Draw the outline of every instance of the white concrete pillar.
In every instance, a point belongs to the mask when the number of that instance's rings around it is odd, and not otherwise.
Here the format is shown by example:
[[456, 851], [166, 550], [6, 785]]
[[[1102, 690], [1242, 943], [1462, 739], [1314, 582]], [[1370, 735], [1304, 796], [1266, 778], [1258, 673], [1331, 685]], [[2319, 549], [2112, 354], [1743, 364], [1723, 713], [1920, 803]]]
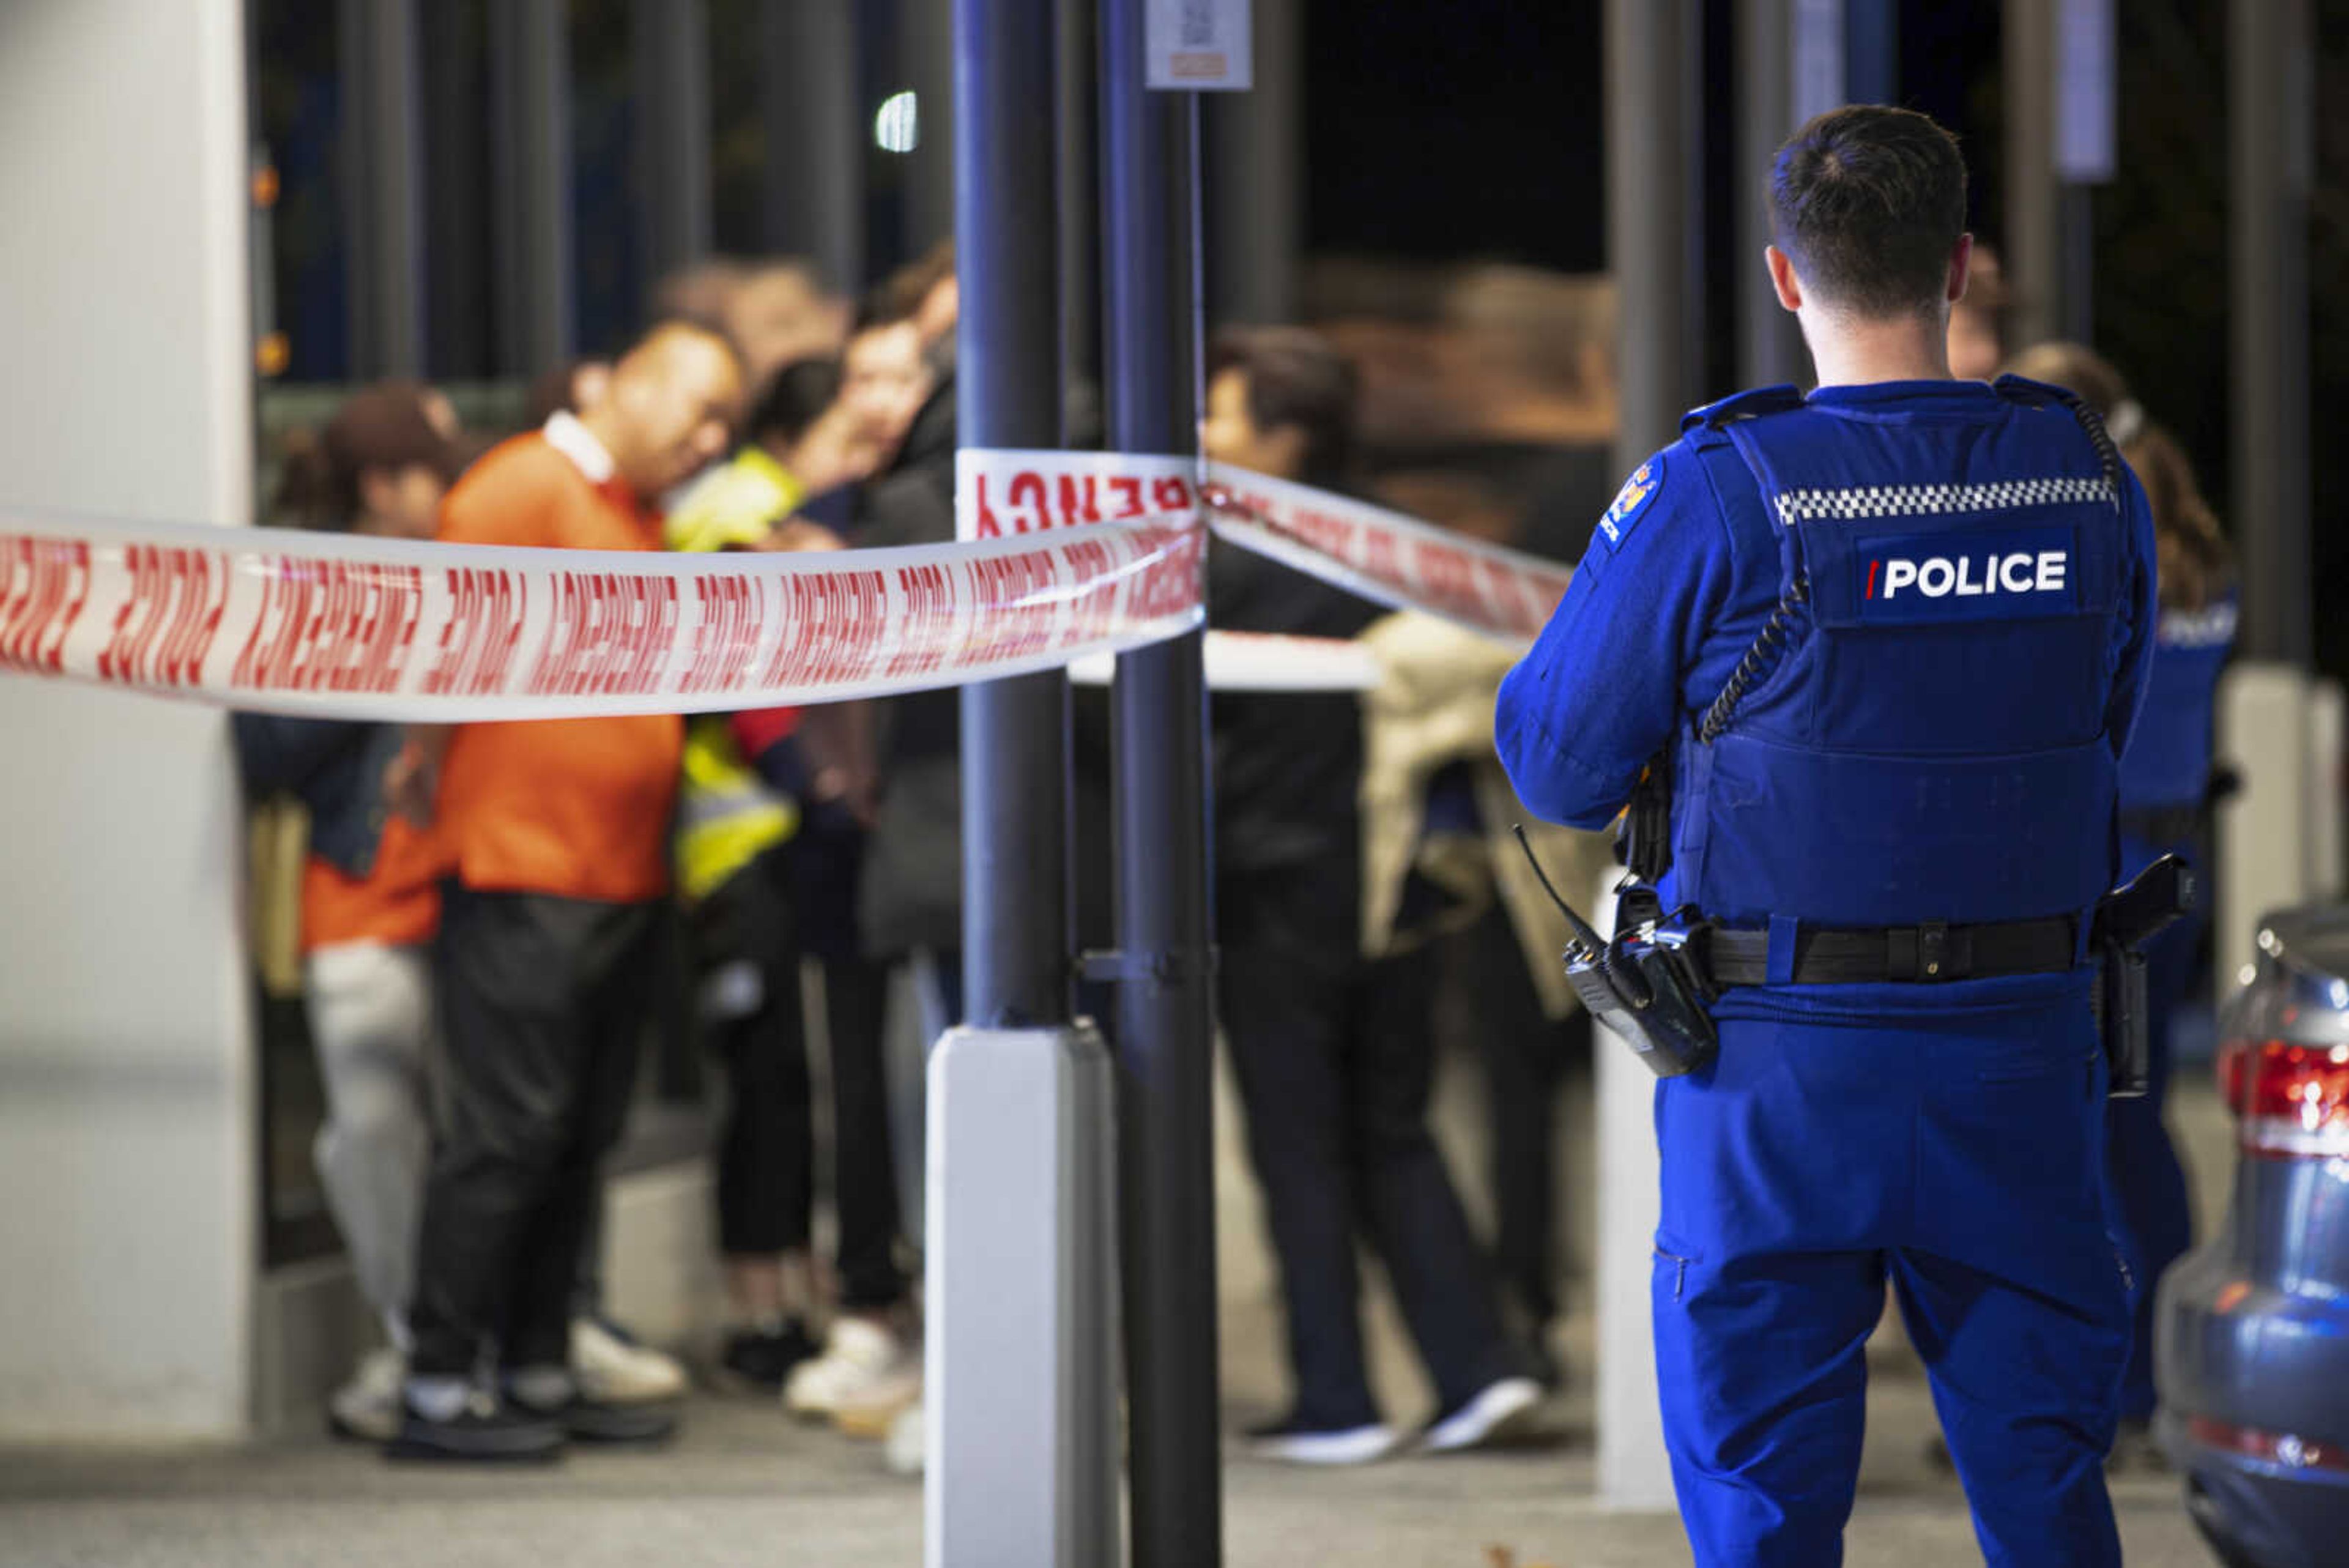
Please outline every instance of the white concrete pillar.
[[[200, 705], [98, 692], [0, 673], [0, 1438], [226, 1436], [244, 1429], [257, 1215], [254, 1068], [238, 919], [243, 840], [224, 714]], [[252, 470], [243, 11], [233, 0], [18, 0], [0, 10], [0, 337], [9, 348], [0, 402], [7, 451], [0, 507], [231, 525], [250, 522]]]
[[[1598, 1214], [1596, 1272], [1598, 1497], [1609, 1509], [1629, 1511], [1672, 1511], [1675, 1505], [1664, 1445], [1656, 1377], [1650, 1289], [1655, 1231], [1659, 1220], [1660, 1163], [1652, 1112], [1656, 1078], [1619, 1037], [1595, 1023]], [[1615, 909], [1613, 888], [1620, 874], [1609, 871], [1592, 896], [1593, 924], [1611, 935]]]
[[1118, 1506], [1119, 1413], [1116, 1343], [1116, 1190], [1114, 1079], [1107, 1051], [1091, 1024], [1033, 1030], [950, 1029], [930, 1056], [926, 1271], [926, 1563], [935, 1568], [1112, 1568], [1124, 1560]]

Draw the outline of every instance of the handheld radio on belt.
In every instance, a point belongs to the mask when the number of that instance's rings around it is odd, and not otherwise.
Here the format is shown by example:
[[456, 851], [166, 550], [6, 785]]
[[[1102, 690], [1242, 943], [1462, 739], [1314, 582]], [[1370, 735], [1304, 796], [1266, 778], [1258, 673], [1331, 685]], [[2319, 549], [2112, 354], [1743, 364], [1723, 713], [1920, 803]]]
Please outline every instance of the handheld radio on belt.
[[1567, 977], [1597, 1022], [1619, 1035], [1659, 1077], [1679, 1076], [1702, 1069], [1714, 1058], [1718, 1035], [1708, 1008], [1711, 993], [1695, 961], [1681, 943], [1651, 924], [1619, 932], [1611, 941], [1603, 938], [1561, 898], [1533, 854], [1521, 826], [1513, 829], [1543, 889], [1563, 914], [1575, 935], [1563, 955]]

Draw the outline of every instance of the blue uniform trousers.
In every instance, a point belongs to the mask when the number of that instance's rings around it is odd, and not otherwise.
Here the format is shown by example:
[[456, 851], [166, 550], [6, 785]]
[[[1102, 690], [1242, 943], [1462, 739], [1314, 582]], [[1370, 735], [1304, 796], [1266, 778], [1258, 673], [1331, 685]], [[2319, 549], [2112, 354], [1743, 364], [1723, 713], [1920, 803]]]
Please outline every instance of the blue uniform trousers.
[[2130, 1278], [2108, 1220], [2104, 1169], [2105, 1073], [2083, 976], [1982, 981], [1941, 987], [1816, 987], [1799, 1003], [1734, 991], [1721, 1004], [1721, 1055], [1705, 1073], [1660, 1084], [1655, 1113], [1663, 1167], [1652, 1292], [1660, 1391], [1677, 1494], [1698, 1563], [1818, 1567], [1838, 1563], [1862, 1449], [1867, 1341], [1879, 1316], [1889, 1278], [1930, 1377], [1936, 1405], [1990, 1564], [2085, 1567], [2121, 1562], [2102, 1465], [2115, 1432], [2116, 1393], [2129, 1344]]

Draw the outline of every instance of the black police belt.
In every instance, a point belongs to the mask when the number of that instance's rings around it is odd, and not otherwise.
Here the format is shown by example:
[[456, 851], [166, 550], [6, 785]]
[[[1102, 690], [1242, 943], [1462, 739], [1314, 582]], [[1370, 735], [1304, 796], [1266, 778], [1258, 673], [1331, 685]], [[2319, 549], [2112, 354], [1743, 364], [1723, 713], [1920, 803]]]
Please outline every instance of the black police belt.
[[2208, 809], [2199, 803], [2169, 807], [2125, 810], [2118, 815], [2118, 825], [2122, 833], [2153, 845], [2182, 843], [2197, 836], [2205, 826]]
[[[1794, 943], [1793, 983], [1938, 982], [2071, 971], [2077, 963], [2077, 922], [2070, 916], [1969, 925], [1940, 922], [1871, 929], [1797, 929]], [[1769, 983], [1769, 931], [1713, 926], [1702, 928], [1692, 941], [1713, 984], [1721, 987]]]

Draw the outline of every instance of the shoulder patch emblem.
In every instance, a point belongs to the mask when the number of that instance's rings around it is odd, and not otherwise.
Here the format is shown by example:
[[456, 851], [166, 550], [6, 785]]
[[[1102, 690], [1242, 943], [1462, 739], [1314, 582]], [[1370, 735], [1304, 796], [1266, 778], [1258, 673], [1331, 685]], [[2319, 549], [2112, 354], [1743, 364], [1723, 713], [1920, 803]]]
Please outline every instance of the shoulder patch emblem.
[[1660, 452], [1647, 461], [1625, 483], [1599, 522], [1599, 527], [1612, 545], [1618, 545], [1659, 490], [1664, 474], [1664, 456]]

